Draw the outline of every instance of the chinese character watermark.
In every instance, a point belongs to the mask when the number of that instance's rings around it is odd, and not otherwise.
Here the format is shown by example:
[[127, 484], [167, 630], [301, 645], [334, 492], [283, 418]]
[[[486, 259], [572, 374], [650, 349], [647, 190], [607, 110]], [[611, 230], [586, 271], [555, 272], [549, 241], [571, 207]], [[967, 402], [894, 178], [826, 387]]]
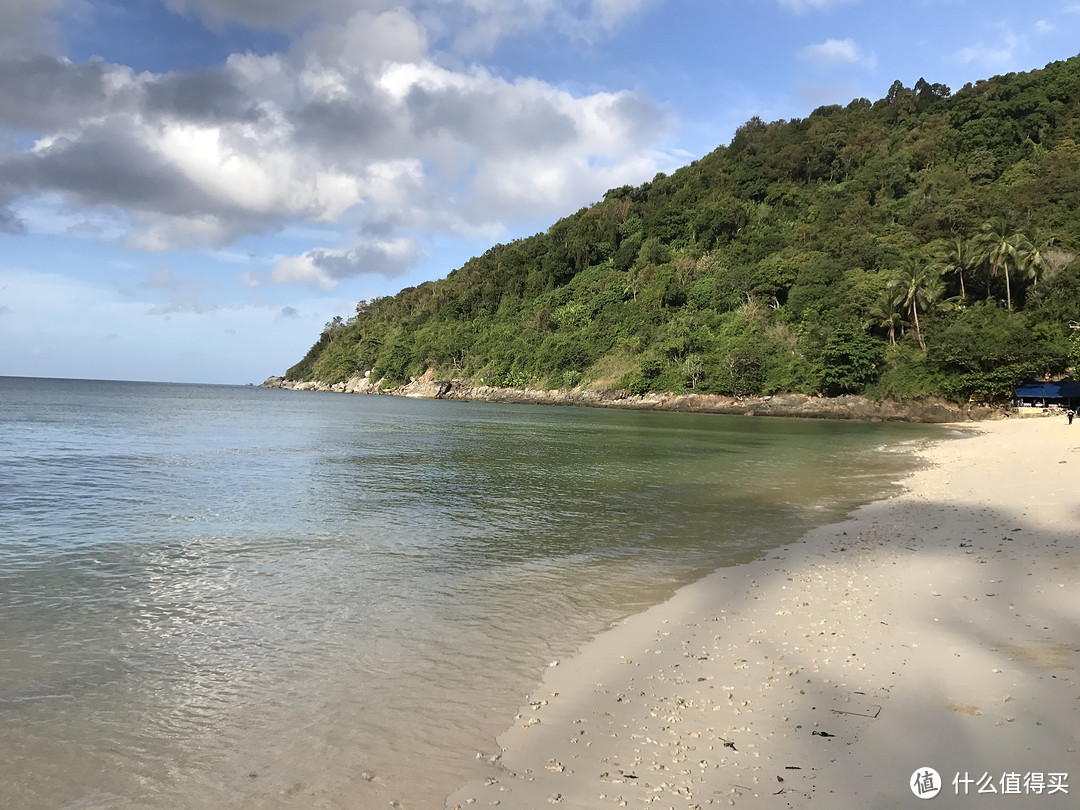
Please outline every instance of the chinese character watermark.
[[[979, 772], [957, 772], [951, 781], [954, 796], [963, 796], [985, 794], [1039, 796], [1067, 795], [1069, 791], [1068, 772], [1022, 772], [1008, 771], [997, 775], [985, 770], [980, 776], [973, 776]], [[948, 786], [936, 770], [926, 765], [917, 769], [909, 778], [909, 788], [918, 799], [932, 799]]]
[[986, 771], [981, 776], [973, 777], [968, 771], [956, 773], [952, 781], [954, 795], [990, 794], [1009, 795], [1042, 795], [1069, 794], [1068, 773], [1062, 772], [1031, 772], [1022, 774], [1017, 772], [1005, 772], [998, 777]]
[[939, 793], [942, 787], [942, 780], [937, 771], [928, 767], [921, 767], [913, 773], [909, 784], [914, 795], [921, 799], [931, 799]]

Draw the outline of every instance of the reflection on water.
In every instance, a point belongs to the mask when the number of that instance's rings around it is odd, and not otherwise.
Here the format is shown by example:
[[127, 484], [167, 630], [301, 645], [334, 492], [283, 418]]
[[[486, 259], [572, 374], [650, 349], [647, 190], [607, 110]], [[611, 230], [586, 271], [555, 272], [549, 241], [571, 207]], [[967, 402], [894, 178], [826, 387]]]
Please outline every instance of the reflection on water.
[[0, 758], [6, 765], [0, 807], [299, 807], [438, 806], [441, 796], [479, 771], [475, 751], [489, 749], [549, 657], [565, 655], [610, 622], [664, 598], [676, 587], [717, 566], [746, 560], [874, 496], [903, 474], [908, 458], [880, 449], [927, 435], [926, 428], [416, 401], [230, 388], [0, 379], [0, 435], [11, 463], [0, 466]]

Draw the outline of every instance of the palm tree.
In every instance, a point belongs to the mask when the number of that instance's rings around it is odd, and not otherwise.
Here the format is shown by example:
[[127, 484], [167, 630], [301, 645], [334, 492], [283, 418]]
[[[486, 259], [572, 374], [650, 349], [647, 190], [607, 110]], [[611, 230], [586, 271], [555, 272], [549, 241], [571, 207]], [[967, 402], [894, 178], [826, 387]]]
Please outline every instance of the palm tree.
[[920, 347], [925, 351], [926, 346], [921, 330], [919, 318], [919, 306], [923, 306], [925, 312], [927, 307], [932, 306], [941, 297], [943, 289], [939, 275], [920, 257], [907, 257], [897, 269], [893, 278], [888, 284], [889, 288], [894, 289], [894, 301], [911, 314]]
[[981, 249], [982, 261], [989, 263], [991, 279], [1000, 271], [1005, 275], [1007, 307], [1012, 312], [1010, 272], [1020, 266], [1020, 247], [1026, 239], [1022, 234], [1012, 231], [1005, 218], [998, 216], [984, 224], [977, 239], [978, 244]]
[[959, 299], [955, 297], [945, 298], [947, 287], [939, 272], [937, 275], [931, 275], [923, 291], [923, 313], [932, 313], [949, 311], [955, 307]]
[[895, 296], [887, 290], [882, 292], [869, 313], [874, 325], [887, 328], [890, 345], [897, 346], [896, 332], [897, 327], [903, 327], [906, 323], [903, 315], [902, 306]]
[[966, 300], [966, 292], [964, 282], [964, 274], [973, 269], [977, 262], [977, 257], [970, 242], [960, 237], [956, 236], [947, 243], [939, 255], [938, 268], [943, 273], [955, 274], [958, 278], [960, 284], [961, 298]]
[[1033, 282], [1037, 286], [1038, 280], [1044, 276], [1048, 270], [1052, 269], [1053, 263], [1049, 254], [1056, 241], [1054, 237], [1048, 237], [1033, 231], [1029, 238], [1025, 238], [1020, 247], [1019, 265], [1021, 269]]

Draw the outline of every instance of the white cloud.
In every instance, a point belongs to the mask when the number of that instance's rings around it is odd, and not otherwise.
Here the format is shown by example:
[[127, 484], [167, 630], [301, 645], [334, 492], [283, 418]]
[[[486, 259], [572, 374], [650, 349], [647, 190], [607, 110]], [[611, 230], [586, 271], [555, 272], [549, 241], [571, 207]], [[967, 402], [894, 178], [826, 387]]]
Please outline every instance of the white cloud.
[[362, 275], [398, 276], [415, 266], [421, 258], [419, 247], [408, 238], [392, 239], [369, 239], [361, 241], [347, 249], [335, 249], [319, 248], [307, 251], [300, 256], [288, 257], [279, 261], [271, 272], [274, 282], [303, 284], [324, 289], [334, 289], [341, 279]]
[[171, 11], [199, 18], [211, 29], [220, 30], [230, 23], [239, 23], [246, 26], [291, 31], [310, 19], [338, 18], [352, 7], [370, 7], [388, 4], [358, 0], [306, 0], [302, 4], [291, 0], [166, 0], [165, 4]]
[[1023, 44], [1023, 39], [1010, 29], [1002, 26], [997, 40], [989, 43], [982, 41], [970, 46], [965, 47], [954, 53], [952, 59], [967, 64], [974, 64], [990, 70], [1000, 70], [1009, 68], [1013, 65], [1016, 52]]
[[[588, 42], [609, 35], [626, 20], [657, 0], [587, 0], [583, 2], [567, 3], [554, 0], [444, 0], [440, 5], [443, 10], [439, 15], [445, 26], [455, 31], [452, 40], [454, 48], [463, 53], [489, 52], [504, 38], [551, 26], [567, 37]], [[423, 7], [423, 2], [414, 4]]]
[[182, 216], [153, 211], [137, 211], [132, 214], [137, 227], [127, 232], [121, 242], [130, 249], [153, 252], [167, 251], [174, 249], [195, 249], [220, 247], [244, 234], [244, 230], [238, 222], [235, 226], [213, 215]]
[[214, 312], [222, 308], [222, 304], [188, 297], [178, 297], [151, 306], [147, 313], [151, 315], [162, 315], [167, 316], [177, 314], [186, 314], [203, 315]]
[[840, 40], [830, 38], [824, 42], [808, 46], [799, 53], [800, 58], [813, 63], [821, 67], [831, 67], [848, 64], [860, 64], [870, 69], [876, 67], [876, 55], [872, 52], [865, 51], [851, 38]]
[[[416, 18], [438, 41], [466, 54], [490, 51], [504, 38], [544, 28], [552, 28], [571, 38], [588, 40], [609, 34], [626, 19], [658, 0], [579, 0], [569, 3], [558, 0], [377, 0], [307, 0], [301, 4], [293, 0], [166, 0], [167, 7], [175, 12], [198, 18], [211, 29], [220, 30], [232, 23], [293, 33], [302, 32], [321, 25], [334, 26], [349, 20], [401, 14]], [[372, 38], [358, 31], [366, 43], [380, 49], [393, 42], [393, 37]]]
[[810, 10], [822, 10], [853, 1], [851, 0], [778, 0], [781, 6], [797, 13], [801, 13]]
[[297, 51], [303, 58], [312, 62], [349, 67], [368, 65], [376, 66], [386, 63], [418, 62], [424, 59], [428, 50], [427, 36], [417, 20], [406, 10], [399, 8], [377, 14], [366, 11], [359, 11], [341, 24], [319, 26], [306, 35], [300, 42]]
[[[457, 235], [500, 232], [509, 217], [546, 218], [599, 197], [609, 186], [641, 181], [674, 163], [650, 147], [667, 132], [668, 113], [647, 98], [629, 92], [573, 94], [536, 79], [506, 80], [477, 67], [451, 68], [437, 64], [427, 53], [426, 29], [407, 11], [353, 3], [355, 13], [340, 26], [315, 25], [285, 53], [235, 55], [211, 70], [151, 74], [99, 62], [76, 64], [53, 58], [0, 62], [0, 127], [34, 127], [40, 136], [32, 148], [0, 154], [0, 193], [11, 202], [5, 221], [19, 222], [23, 208], [41, 199], [61, 200], [72, 210], [106, 212], [128, 247], [151, 252], [182, 248], [220, 248], [245, 235], [275, 232], [292, 223], [349, 227], [365, 233], [380, 232], [380, 241], [344, 251], [317, 246], [280, 264], [270, 278], [329, 286], [350, 275], [372, 272], [392, 277], [417, 259], [401, 252], [408, 231], [448, 231]], [[290, 13], [285, 4], [263, 7], [244, 1], [178, 2], [173, 5], [191, 12], [243, 15]], [[577, 9], [613, 26], [628, 10], [597, 0]], [[500, 4], [466, 0], [472, 14], [494, 18], [502, 13]], [[545, 20], [558, 17], [560, 4], [544, 1], [526, 5]], [[634, 10], [650, 0], [637, 0], [626, 7]]]
[[183, 286], [183, 280], [177, 277], [168, 267], [163, 266], [154, 270], [148, 279], [143, 282], [143, 286], [154, 288], [174, 289]]
[[604, 31], [612, 31], [622, 23], [624, 19], [637, 13], [650, 4], [652, 0], [592, 0], [590, 19]]

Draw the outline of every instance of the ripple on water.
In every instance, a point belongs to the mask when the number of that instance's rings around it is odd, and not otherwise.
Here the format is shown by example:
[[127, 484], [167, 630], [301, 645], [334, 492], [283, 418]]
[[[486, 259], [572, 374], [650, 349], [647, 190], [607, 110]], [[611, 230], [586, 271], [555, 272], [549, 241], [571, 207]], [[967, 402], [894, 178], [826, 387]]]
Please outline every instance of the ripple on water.
[[928, 435], [924, 428], [498, 406], [361, 397], [325, 397], [241, 388], [6, 380], [0, 426], [16, 461], [0, 467], [0, 720], [0, 759], [15, 778], [0, 781], [0, 807], [384, 807], [391, 799], [426, 808], [481, 769], [474, 752], [490, 749], [548, 660], [569, 655], [583, 640], [718, 565], [746, 560], [883, 491], [908, 468], [905, 455], [874, 451]]

